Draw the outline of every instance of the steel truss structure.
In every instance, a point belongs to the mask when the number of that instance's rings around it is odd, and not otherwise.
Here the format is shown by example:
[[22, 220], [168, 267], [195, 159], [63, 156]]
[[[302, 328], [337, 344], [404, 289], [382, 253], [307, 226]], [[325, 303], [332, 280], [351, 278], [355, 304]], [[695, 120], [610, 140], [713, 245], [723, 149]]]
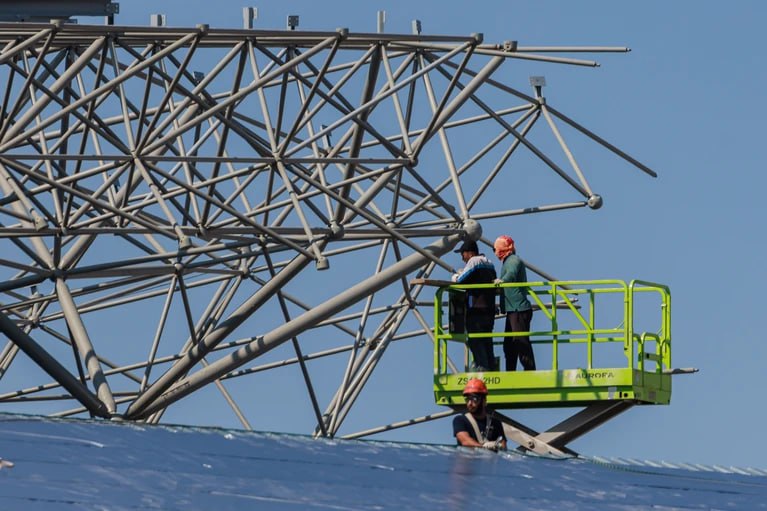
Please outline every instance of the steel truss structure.
[[[539, 77], [519, 89], [509, 85], [523, 63], [596, 66], [569, 53], [626, 52], [626, 48], [528, 48], [513, 42], [487, 45], [479, 34], [463, 37], [322, 32], [77, 25], [0, 23], [0, 191], [0, 330], [9, 340], [0, 347], [0, 401], [4, 409], [158, 422], [170, 405], [193, 400], [213, 383], [246, 429], [252, 427], [244, 410], [272, 388], [267, 375], [277, 373], [304, 389], [305, 400], [270, 405], [308, 408], [306, 430], [334, 437], [394, 344], [429, 347], [432, 294], [409, 280], [454, 268], [444, 256], [463, 238], [482, 239], [481, 222], [523, 214], [601, 205], [559, 130], [563, 127], [602, 146], [652, 176], [654, 172], [547, 103]], [[550, 173], [560, 186], [556, 200], [512, 208], [492, 194], [526, 179], [513, 163], [521, 157]], [[445, 416], [444, 412], [371, 429], [371, 433]], [[533, 140], [534, 127], [555, 142], [546, 148]], [[423, 366], [427, 378], [432, 359], [426, 354]]]

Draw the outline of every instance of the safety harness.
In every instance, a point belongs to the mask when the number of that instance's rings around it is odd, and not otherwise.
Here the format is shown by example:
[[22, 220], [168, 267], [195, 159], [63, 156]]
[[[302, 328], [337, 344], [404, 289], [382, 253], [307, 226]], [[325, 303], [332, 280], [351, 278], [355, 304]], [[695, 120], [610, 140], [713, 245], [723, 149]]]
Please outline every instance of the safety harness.
[[486, 414], [486, 426], [485, 431], [486, 435], [483, 435], [480, 431], [479, 427], [475, 419], [471, 413], [467, 412], [464, 415], [469, 423], [472, 427], [474, 431], [476, 439], [480, 443], [484, 443], [488, 440], [492, 427], [492, 416]]

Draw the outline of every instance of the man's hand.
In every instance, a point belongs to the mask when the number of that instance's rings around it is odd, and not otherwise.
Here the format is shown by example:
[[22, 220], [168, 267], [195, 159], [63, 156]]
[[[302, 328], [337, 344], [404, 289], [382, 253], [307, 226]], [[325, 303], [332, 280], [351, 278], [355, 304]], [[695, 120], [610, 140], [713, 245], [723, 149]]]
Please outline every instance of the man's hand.
[[496, 452], [498, 451], [500, 447], [498, 442], [492, 441], [487, 441], [482, 444], [483, 448]]
[[504, 283], [504, 281], [500, 279], [496, 278], [497, 279], [494, 279], [493, 283], [496, 284], [500, 284]]

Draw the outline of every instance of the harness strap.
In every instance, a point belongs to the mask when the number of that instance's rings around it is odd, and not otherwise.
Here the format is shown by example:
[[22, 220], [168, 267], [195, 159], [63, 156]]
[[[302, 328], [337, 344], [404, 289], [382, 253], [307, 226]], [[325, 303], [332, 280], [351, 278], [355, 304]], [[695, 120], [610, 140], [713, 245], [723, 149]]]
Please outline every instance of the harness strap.
[[486, 440], [485, 436], [481, 434], [477, 423], [475, 419], [472, 414], [467, 412], [464, 415], [472, 427], [475, 433], [476, 438], [479, 443], [484, 443]]

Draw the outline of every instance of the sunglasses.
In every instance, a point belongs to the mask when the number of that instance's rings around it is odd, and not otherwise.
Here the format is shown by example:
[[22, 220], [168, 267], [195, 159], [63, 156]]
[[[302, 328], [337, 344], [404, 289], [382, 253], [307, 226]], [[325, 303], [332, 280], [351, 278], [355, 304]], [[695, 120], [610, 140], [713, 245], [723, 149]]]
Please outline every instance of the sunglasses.
[[476, 394], [472, 394], [470, 395], [466, 395], [464, 398], [466, 402], [472, 401], [477, 402], [481, 401], [484, 397], [483, 395]]

